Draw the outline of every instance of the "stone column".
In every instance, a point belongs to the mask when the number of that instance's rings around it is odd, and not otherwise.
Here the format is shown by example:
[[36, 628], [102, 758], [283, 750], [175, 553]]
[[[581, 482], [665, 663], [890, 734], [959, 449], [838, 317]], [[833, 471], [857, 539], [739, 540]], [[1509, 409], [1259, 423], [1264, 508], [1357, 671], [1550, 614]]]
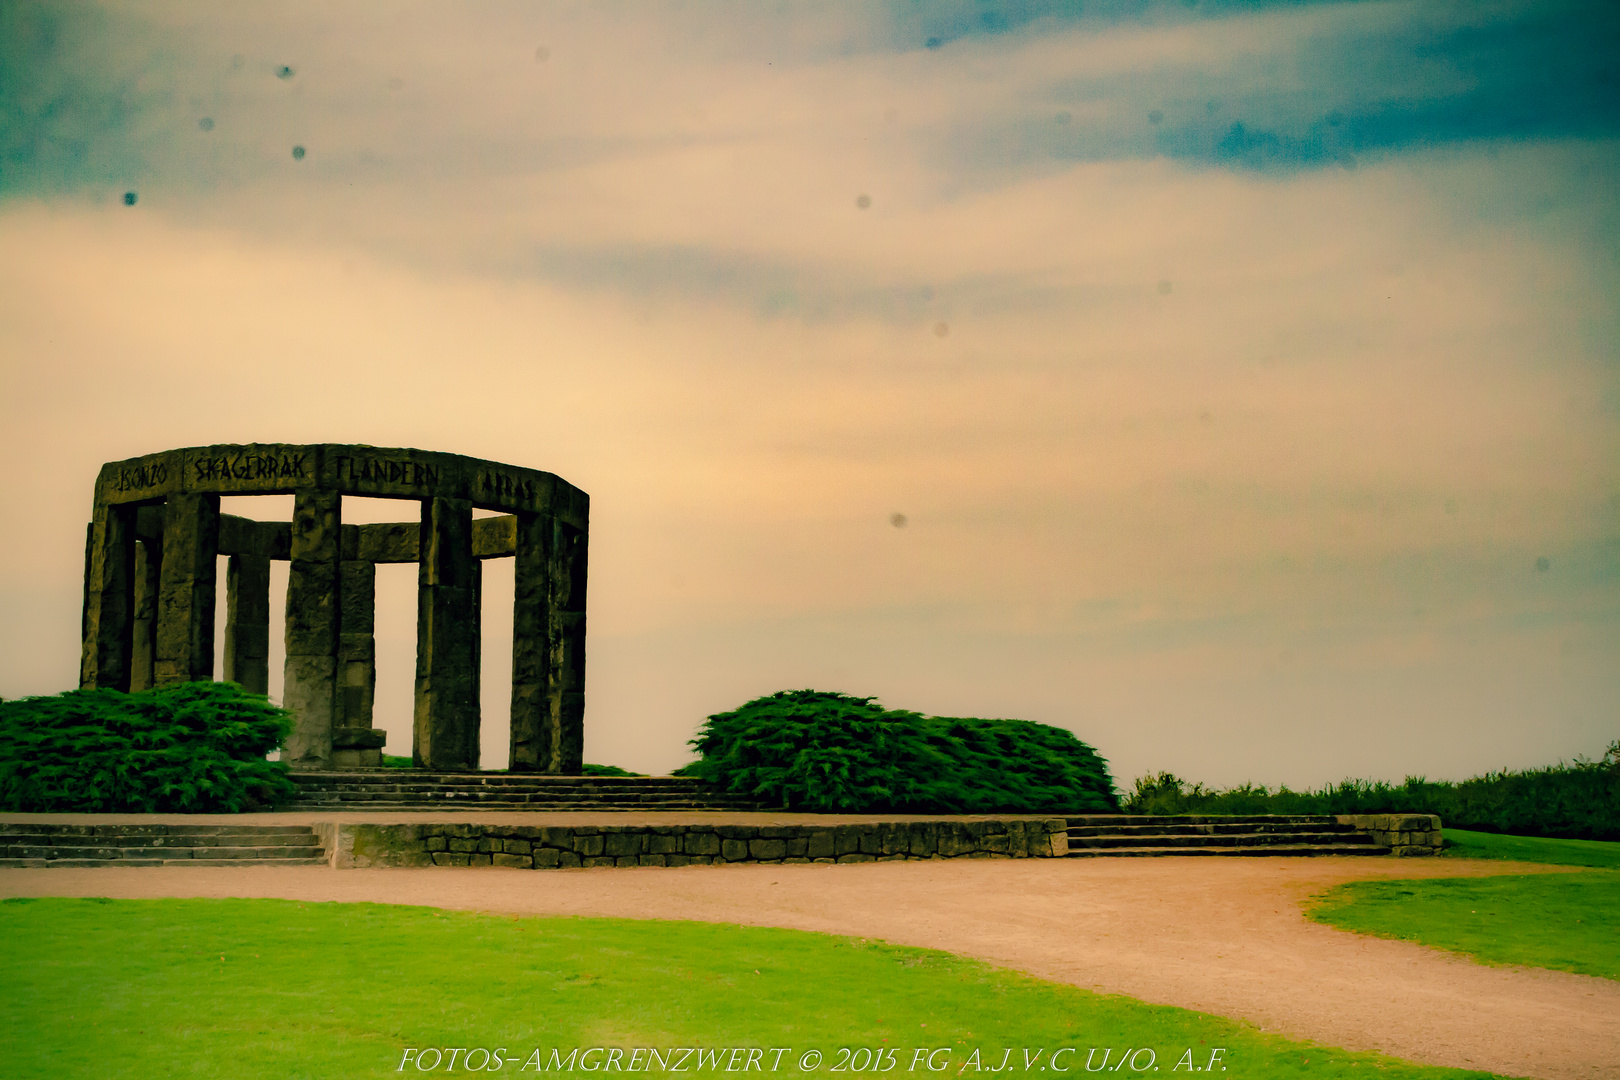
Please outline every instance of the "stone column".
[[584, 653], [585, 534], [548, 516], [518, 514], [515, 552], [510, 769], [577, 776], [581, 768], [582, 748]]
[[154, 642], [153, 681], [156, 687], [214, 678], [214, 624], [219, 521], [219, 495], [206, 494], [180, 494], [169, 496], [165, 509]]
[[87, 565], [81, 661], [81, 687], [129, 689], [132, 642], [134, 536], [133, 508], [97, 503], [91, 525]]
[[582, 773], [585, 671], [587, 553], [587, 532], [558, 521], [553, 578], [555, 591], [552, 609], [553, 635], [551, 688], [552, 710], [556, 733], [554, 751], [555, 772], [565, 775], [578, 775]]
[[296, 492], [291, 532], [290, 558], [285, 627], [286, 654], [283, 704], [293, 713], [293, 727], [284, 756], [295, 769], [326, 768], [331, 762], [333, 729], [340, 709], [337, 688], [337, 662], [340, 628], [340, 534], [341, 494], [324, 491]]
[[254, 554], [237, 554], [229, 557], [227, 568], [227, 619], [224, 639], [223, 676], [225, 681], [237, 683], [250, 692], [268, 694], [270, 558]]
[[375, 564], [366, 560], [345, 558], [340, 566], [341, 606], [338, 660], [340, 673], [341, 727], [371, 729], [373, 720], [376, 671], [375, 666]]
[[509, 767], [514, 772], [552, 772], [553, 733], [550, 718], [548, 690], [550, 672], [553, 539], [553, 519], [544, 515], [518, 514], [514, 555], [513, 653]]
[[133, 692], [149, 689], [154, 685], [155, 635], [157, 605], [160, 586], [161, 544], [151, 540], [139, 540], [135, 548], [131, 669], [129, 690]]
[[419, 544], [418, 620], [413, 755], [416, 767], [449, 770], [475, 770], [479, 763], [479, 703], [474, 694], [476, 683], [475, 561], [472, 553], [471, 502], [458, 499], [432, 498], [423, 500]]

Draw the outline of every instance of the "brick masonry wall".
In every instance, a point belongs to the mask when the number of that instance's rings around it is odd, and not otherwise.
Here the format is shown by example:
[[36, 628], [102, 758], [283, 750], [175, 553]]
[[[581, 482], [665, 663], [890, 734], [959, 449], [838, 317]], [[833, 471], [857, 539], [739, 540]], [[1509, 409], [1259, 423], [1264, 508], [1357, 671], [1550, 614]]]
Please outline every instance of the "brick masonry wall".
[[1351, 824], [1370, 834], [1376, 843], [1389, 846], [1393, 856], [1425, 856], [1438, 855], [1442, 848], [1441, 822], [1437, 815], [1374, 814], [1370, 815], [1337, 815], [1339, 823]]
[[500, 866], [529, 869], [611, 866], [673, 866], [745, 863], [848, 863], [913, 859], [1063, 857], [1067, 852], [1066, 821], [1060, 818], [1008, 818], [815, 825], [752, 825], [530, 826], [469, 823], [447, 824], [337, 823], [324, 828], [334, 867]]

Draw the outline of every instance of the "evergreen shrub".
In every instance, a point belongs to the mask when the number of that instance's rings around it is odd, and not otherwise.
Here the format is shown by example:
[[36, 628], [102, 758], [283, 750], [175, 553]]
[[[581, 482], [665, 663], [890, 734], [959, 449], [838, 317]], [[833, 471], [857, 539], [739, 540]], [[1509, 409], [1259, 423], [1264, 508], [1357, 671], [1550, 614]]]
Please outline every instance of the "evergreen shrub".
[[678, 772], [710, 781], [724, 791], [745, 794], [796, 810], [819, 812], [1034, 813], [1108, 812], [1117, 809], [1117, 798], [1104, 760], [1066, 729], [1022, 720], [934, 717], [884, 708], [873, 699], [808, 689], [782, 692], [753, 700], [735, 710], [710, 716], [692, 744], [702, 756]]
[[53, 696], [0, 701], [0, 810], [19, 812], [168, 813], [241, 812], [290, 799], [295, 792], [284, 763], [267, 761], [265, 755], [283, 744], [291, 728], [290, 715], [264, 698], [228, 683], [192, 682], [133, 693], [104, 689], [80, 689]]
[[1444, 826], [1477, 831], [1529, 836], [1597, 840], [1620, 840], [1620, 742], [1614, 743], [1602, 759], [1527, 770], [1494, 772], [1455, 783], [1408, 776], [1402, 784], [1348, 779], [1315, 791], [1293, 792], [1284, 785], [1275, 790], [1248, 782], [1222, 791], [1191, 784], [1167, 772], [1138, 779], [1123, 804], [1127, 814], [1321, 814], [1424, 813], [1439, 815]]

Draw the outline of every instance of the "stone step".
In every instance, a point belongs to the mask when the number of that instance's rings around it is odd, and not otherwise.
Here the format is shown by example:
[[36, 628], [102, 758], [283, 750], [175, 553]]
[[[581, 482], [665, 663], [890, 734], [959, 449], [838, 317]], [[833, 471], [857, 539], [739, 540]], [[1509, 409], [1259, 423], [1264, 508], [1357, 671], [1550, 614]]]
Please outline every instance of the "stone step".
[[[119, 836], [142, 837], [160, 836], [195, 837], [243, 836], [269, 837], [278, 836], [315, 836], [308, 826], [250, 826], [246, 824], [150, 824], [142, 823], [120, 824], [92, 824], [88, 826], [73, 824], [38, 823], [34, 821], [3, 821], [0, 825], [0, 844], [14, 836], [93, 837], [115, 837]], [[197, 839], [199, 845], [207, 840]]]
[[64, 858], [55, 859], [33, 858], [0, 858], [0, 868], [78, 868], [184, 866], [206, 867], [249, 866], [259, 867], [324, 866], [329, 863], [324, 856], [310, 857], [266, 857], [250, 859], [220, 860], [173, 858], [131, 859]]
[[1271, 823], [1290, 823], [1320, 825], [1336, 825], [1337, 819], [1332, 815], [1139, 815], [1113, 814], [1109, 815], [1075, 815], [1065, 818], [1069, 827], [1105, 826], [1109, 827], [1130, 826], [1154, 826]]
[[328, 811], [355, 812], [378, 811], [447, 811], [598, 812], [755, 812], [759, 808], [752, 806], [717, 805], [710, 803], [692, 803], [647, 805], [594, 802], [481, 802], [476, 804], [450, 803], [439, 801], [409, 801], [383, 804], [325, 803], [303, 802], [289, 804], [281, 809], [288, 812], [315, 812]]
[[1202, 835], [1206, 836], [1242, 833], [1266, 833], [1285, 834], [1300, 831], [1347, 833], [1356, 831], [1356, 826], [1329, 821], [1301, 823], [1289, 822], [1251, 822], [1192, 825], [1186, 824], [1164, 825], [1112, 825], [1072, 826], [1066, 831], [1072, 840], [1089, 836], [1151, 836]]
[[1178, 847], [1146, 846], [1072, 849], [1067, 853], [1070, 858], [1125, 857], [1214, 856], [1241, 857], [1288, 856], [1359, 855], [1381, 856], [1390, 854], [1390, 847], [1368, 843], [1364, 844], [1277, 844], [1256, 846], [1216, 847]]
[[1178, 848], [1244, 848], [1295, 845], [1354, 845], [1373, 844], [1372, 838], [1364, 833], [1323, 833], [1302, 831], [1291, 833], [1248, 833], [1213, 836], [1143, 835], [1070, 837], [1070, 850], [1145, 847]]
[[314, 835], [308, 828], [294, 832], [267, 834], [240, 832], [203, 835], [193, 834], [126, 834], [104, 835], [67, 834], [36, 831], [0, 832], [0, 848], [22, 845], [68, 847], [66, 846], [178, 848], [288, 847], [305, 846], [316, 842]]
[[288, 858], [319, 858], [324, 849], [317, 843], [311, 842], [296, 846], [188, 847], [107, 847], [90, 844], [74, 845], [55, 844], [47, 846], [8, 844], [0, 849], [0, 855], [10, 858], [59, 860], [64, 859], [87, 859], [112, 861], [149, 860], [167, 861], [171, 860], [231, 862], [245, 860], [276, 860]]

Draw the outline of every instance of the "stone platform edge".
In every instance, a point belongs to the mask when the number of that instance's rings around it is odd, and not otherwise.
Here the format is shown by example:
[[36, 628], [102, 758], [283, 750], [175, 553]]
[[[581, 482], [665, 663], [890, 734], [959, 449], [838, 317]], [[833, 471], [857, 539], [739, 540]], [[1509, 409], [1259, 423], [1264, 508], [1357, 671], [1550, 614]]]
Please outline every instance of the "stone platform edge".
[[1431, 856], [1440, 854], [1443, 846], [1440, 817], [1434, 815], [1412, 814], [1367, 814], [1363, 815], [1335, 815], [1338, 823], [1351, 825], [1370, 835], [1374, 843], [1391, 848], [1391, 855], [1398, 857]]
[[956, 858], [1061, 858], [1067, 854], [1067, 821], [1058, 817], [940, 821], [923, 820], [805, 825], [800, 824], [756, 825], [709, 823], [646, 825], [515, 825], [511, 824], [326, 822], [312, 825], [335, 869], [446, 866], [500, 866], [529, 869], [611, 866], [672, 866], [753, 863], [845, 863]]

